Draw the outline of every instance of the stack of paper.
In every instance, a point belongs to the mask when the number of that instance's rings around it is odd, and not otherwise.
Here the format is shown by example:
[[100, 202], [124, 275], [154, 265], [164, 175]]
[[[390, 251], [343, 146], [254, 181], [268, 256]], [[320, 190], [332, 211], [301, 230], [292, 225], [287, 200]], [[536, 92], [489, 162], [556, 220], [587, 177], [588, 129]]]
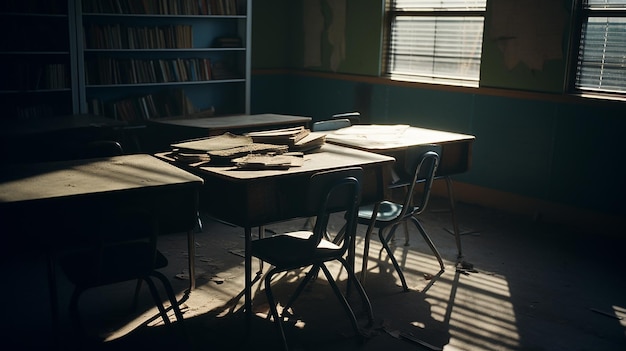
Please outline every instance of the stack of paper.
[[256, 142], [275, 144], [287, 145], [290, 150], [303, 152], [312, 150], [321, 147], [325, 141], [325, 134], [312, 132], [308, 129], [301, 126], [300, 127], [296, 127], [254, 132], [247, 133], [246, 136], [251, 137]]
[[252, 138], [254, 142], [255, 142], [286, 145], [292, 147], [299, 141], [305, 137], [310, 133], [310, 130], [300, 126], [298, 127], [286, 128], [280, 129], [252, 132], [246, 134], [247, 136]]
[[271, 169], [288, 169], [294, 166], [301, 166], [304, 162], [303, 154], [296, 152], [290, 152], [278, 155], [274, 155], [264, 154], [266, 155], [251, 154], [232, 160], [238, 168], [254, 170]]
[[252, 154], [282, 154], [288, 151], [288, 145], [254, 142], [252, 138], [248, 136], [235, 135], [230, 133], [226, 133], [221, 135], [213, 137], [191, 140], [178, 143], [171, 145], [172, 149], [171, 157], [181, 162], [184, 162], [189, 164], [201, 162], [210, 162], [216, 164], [229, 164], [233, 163], [233, 159]]

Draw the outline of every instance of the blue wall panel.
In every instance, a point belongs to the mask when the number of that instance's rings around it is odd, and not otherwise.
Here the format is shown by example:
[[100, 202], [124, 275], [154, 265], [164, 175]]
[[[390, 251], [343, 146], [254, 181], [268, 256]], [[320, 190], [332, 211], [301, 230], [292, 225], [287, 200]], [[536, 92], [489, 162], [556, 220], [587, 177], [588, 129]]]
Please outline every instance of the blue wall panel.
[[571, 103], [523, 98], [506, 97], [379, 84], [369, 84], [341, 79], [294, 75], [262, 75], [252, 78], [253, 113], [276, 112], [310, 116], [316, 119], [328, 118], [332, 113], [356, 110], [362, 112], [366, 123], [400, 123], [475, 135], [472, 166], [469, 172], [455, 176], [457, 180], [483, 187], [562, 204], [595, 210], [615, 215], [626, 215], [626, 208], [623, 203], [626, 194], [624, 156], [626, 152], [624, 133], [626, 129], [626, 109], [623, 103], [602, 104], [590, 102]]

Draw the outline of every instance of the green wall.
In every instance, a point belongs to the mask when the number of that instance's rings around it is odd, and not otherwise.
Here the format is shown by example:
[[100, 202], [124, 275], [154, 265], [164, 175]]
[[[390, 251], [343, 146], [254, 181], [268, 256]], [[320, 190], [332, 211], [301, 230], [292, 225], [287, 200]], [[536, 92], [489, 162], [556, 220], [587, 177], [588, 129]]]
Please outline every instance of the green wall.
[[[304, 0], [254, 0], [253, 5], [252, 55], [254, 68], [305, 68], [305, 62], [305, 32], [304, 23], [311, 23], [319, 26], [319, 65], [306, 65], [311, 70], [371, 75], [377, 76], [380, 72], [380, 64], [379, 60], [382, 44], [383, 0], [346, 0], [345, 18], [336, 18], [329, 5], [332, 0], [313, 0], [319, 12], [317, 16], [305, 11]], [[339, 50], [340, 43], [333, 45], [331, 37], [331, 27], [332, 23], [345, 24], [345, 36], [342, 41], [346, 52], [335, 71], [331, 64], [331, 56]]]
[[[626, 168], [623, 163], [626, 147], [621, 135], [626, 128], [626, 103], [591, 99], [573, 98], [557, 93], [565, 85], [565, 59], [547, 61], [547, 70], [542, 77], [522, 66], [503, 73], [503, 65], [492, 64], [493, 57], [489, 57], [481, 72], [490, 86], [506, 89], [444, 89], [440, 87], [417, 84], [396, 85], [382, 80], [360, 79], [372, 73], [364, 71], [354, 75], [304, 74], [300, 71], [266, 71], [252, 76], [252, 113], [270, 112], [306, 115], [318, 120], [328, 118], [332, 113], [357, 110], [361, 112], [365, 122], [380, 123], [403, 123], [476, 135], [470, 172], [455, 176], [456, 180], [469, 184], [573, 207], [596, 211], [613, 216], [626, 217], [626, 207], [622, 204], [626, 194]], [[302, 68], [293, 64], [293, 58], [298, 56], [297, 45], [290, 45], [292, 52], [287, 53], [289, 64], [271, 68]], [[360, 9], [373, 12], [364, 16], [376, 17], [380, 15], [381, 7], [379, 3], [374, 6]], [[258, 5], [275, 2], [271, 0], [254, 2], [256, 15]], [[362, 21], [360, 27], [349, 29], [352, 34], [364, 30]], [[255, 60], [253, 68], [268, 68]], [[264, 40], [267, 36], [254, 36], [252, 40]], [[376, 43], [380, 36], [379, 32], [371, 41]], [[263, 26], [256, 18], [253, 26]], [[296, 20], [292, 25], [301, 26]]]

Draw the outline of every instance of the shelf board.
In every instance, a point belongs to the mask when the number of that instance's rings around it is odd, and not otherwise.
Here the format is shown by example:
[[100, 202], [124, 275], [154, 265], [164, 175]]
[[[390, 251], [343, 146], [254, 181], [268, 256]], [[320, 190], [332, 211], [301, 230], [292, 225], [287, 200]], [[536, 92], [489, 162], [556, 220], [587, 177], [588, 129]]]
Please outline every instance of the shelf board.
[[2, 12], [0, 15], [3, 16], [24, 17], [35, 17], [40, 18], [44, 17], [51, 18], [68, 18], [68, 14], [55, 14], [37, 13], [15, 12]]
[[19, 90], [0, 90], [0, 94], [22, 94], [29, 93], [27, 94], [40, 93], [54, 93], [67, 92], [71, 92], [71, 88], [62, 88], [60, 89], [41, 89]]
[[125, 18], [132, 17], [153, 18], [157, 18], [161, 19], [165, 18], [180, 19], [195, 19], [193, 18], [202, 19], [246, 19], [247, 15], [184, 15], [180, 14], [176, 15], [170, 14], [130, 14], [108, 13], [82, 13], [83, 17], [116, 17]]
[[204, 52], [227, 51], [244, 51], [247, 49], [242, 47], [235, 48], [168, 48], [146, 49], [84, 49], [84, 52], [89, 53], [115, 52], [135, 53], [140, 52], [150, 53], [157, 52]]
[[217, 79], [202, 81], [171, 82], [153, 83], [120, 84], [96, 85], [86, 85], [86, 88], [90, 89], [117, 88], [142, 87], [151, 86], [169, 86], [192, 85], [213, 84], [236, 83], [240, 83], [245, 82], [245, 78], [236, 78], [232, 79]]
[[70, 55], [70, 51], [2, 51], [4, 52], [0, 52], [1, 55]]

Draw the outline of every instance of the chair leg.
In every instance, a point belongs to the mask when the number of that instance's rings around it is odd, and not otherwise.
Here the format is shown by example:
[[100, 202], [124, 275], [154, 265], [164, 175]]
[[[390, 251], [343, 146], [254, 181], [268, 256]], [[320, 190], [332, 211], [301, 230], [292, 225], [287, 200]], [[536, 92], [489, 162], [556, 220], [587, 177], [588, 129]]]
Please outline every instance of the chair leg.
[[80, 296], [84, 290], [76, 286], [71, 297], [69, 307], [69, 311], [70, 319], [74, 327], [82, 336], [86, 336], [86, 331], [83, 326], [81, 321], [80, 314], [78, 308], [78, 303]]
[[436, 257], [439, 263], [441, 270], [441, 271], [445, 271], [445, 266], [444, 264], [441, 256], [434, 244], [419, 221], [414, 217], [410, 217], [411, 220], [415, 225], [430, 248], [433, 253]]
[[337, 244], [341, 243], [345, 235], [346, 226], [344, 225], [338, 232], [335, 236], [335, 238], [331, 241], [335, 244]]
[[292, 295], [286, 304], [284, 310], [290, 309], [309, 282], [317, 277], [319, 272], [319, 266], [313, 265], [310, 270], [305, 276]]
[[345, 297], [341, 292], [330, 272], [323, 262], [320, 266], [333, 290], [344, 308], [357, 335], [363, 336], [353, 311]]
[[48, 281], [49, 295], [51, 310], [51, 317], [52, 327], [54, 331], [54, 337], [56, 337], [58, 327], [59, 323], [59, 308], [58, 295], [56, 281], [56, 269], [55, 258], [53, 253], [49, 252], [46, 257], [47, 261]]
[[282, 324], [282, 318], [279, 314], [277, 309], [275, 300], [273, 294], [271, 290], [271, 279], [275, 273], [278, 273], [273, 269], [266, 274], [265, 281], [265, 289], [267, 298], [272, 316], [276, 325], [283, 344], [283, 350], [288, 351], [288, 347], [284, 330]]
[[142, 285], [142, 279], [137, 279], [137, 284], [136, 284], [134, 296], [133, 301], [132, 310], [135, 311], [137, 307], [140, 293]]
[[169, 300], [173, 310], [174, 310], [175, 316], [178, 322], [183, 322], [184, 318], [178, 302], [170, 282], [165, 275], [158, 271], [152, 271], [152, 275], [158, 278], [161, 282], [164, 287]]
[[393, 236], [398, 225], [399, 224], [394, 224], [390, 229], [386, 239], [383, 234], [384, 228], [379, 228], [379, 238], [383, 246], [392, 262], [393, 265], [400, 278], [402, 285], [404, 291], [409, 291], [409, 289], [402, 271], [388, 243], [390, 238]]
[[165, 324], [167, 325], [171, 324], [171, 322], [163, 305], [155, 285], [151, 278], [147, 275], [144, 279], [149, 287], [151, 293], [153, 297], [153, 299], [158, 309]]
[[354, 270], [348, 262], [348, 261], [342, 258], [337, 258], [342, 264], [346, 270], [350, 278], [347, 280], [354, 282], [358, 292], [362, 299], [363, 304], [368, 316], [368, 326], [372, 326], [374, 320], [373, 311], [370, 300], [365, 291], [364, 287], [356, 277]]

